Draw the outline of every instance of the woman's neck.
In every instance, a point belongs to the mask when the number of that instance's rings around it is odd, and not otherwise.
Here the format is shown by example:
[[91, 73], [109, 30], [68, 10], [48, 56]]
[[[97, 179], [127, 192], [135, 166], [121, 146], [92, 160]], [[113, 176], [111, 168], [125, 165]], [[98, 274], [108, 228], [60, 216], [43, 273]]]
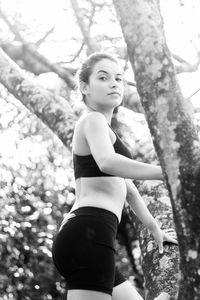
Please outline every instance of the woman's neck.
[[87, 104], [86, 103], [87, 110], [88, 112], [95, 111], [99, 112], [103, 114], [107, 120], [108, 123], [111, 124], [112, 114], [113, 116], [113, 110], [109, 112], [108, 111], [104, 111], [98, 110], [94, 108]]

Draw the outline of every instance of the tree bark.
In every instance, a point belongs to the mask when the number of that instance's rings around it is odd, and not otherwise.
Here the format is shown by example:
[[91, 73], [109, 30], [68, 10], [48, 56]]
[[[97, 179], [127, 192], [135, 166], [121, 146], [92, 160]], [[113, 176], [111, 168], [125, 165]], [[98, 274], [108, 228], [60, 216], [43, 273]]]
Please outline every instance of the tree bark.
[[127, 45], [129, 57], [134, 71], [138, 92], [142, 102], [158, 156], [164, 172], [170, 196], [179, 244], [180, 258], [180, 278], [178, 300], [192, 299], [196, 300], [200, 298], [200, 186], [199, 182], [200, 178], [200, 161], [199, 140], [190, 114], [187, 110], [187, 104], [184, 100], [177, 82], [175, 71], [166, 42], [163, 27], [163, 22], [160, 14], [159, 3], [152, 0], [139, 1], [135, 0], [122, 1], [114, 0], [114, 4], [117, 11], [122, 29]]
[[54, 93], [49, 92], [39, 85], [34, 83], [34, 80], [28, 79], [28, 77], [0, 48], [0, 81], [8, 90], [12, 94], [21, 101], [23, 105], [27, 108], [45, 123], [60, 139], [67, 148], [71, 150], [71, 144], [74, 126], [77, 118], [67, 102], [64, 98], [60, 97], [55, 97]]
[[[156, 299], [156, 297], [161, 297], [165, 292], [166, 299], [176, 299], [178, 287], [179, 269], [178, 270], [179, 254], [177, 250], [177, 246], [169, 243], [165, 243], [164, 248], [164, 253], [159, 255], [158, 248], [154, 240], [150, 233], [130, 210], [130, 208], [128, 208], [130, 215], [131, 216], [135, 227], [138, 233], [138, 236], [141, 248], [142, 260], [142, 264], [145, 280], [144, 284], [145, 286], [145, 299], [147, 300]], [[148, 182], [148, 184], [144, 183], [140, 186], [139, 190], [148, 208], [162, 229], [170, 228], [174, 228], [174, 225], [171, 205], [170, 200], [163, 185], [151, 182]], [[165, 299], [164, 297], [159, 299]]]

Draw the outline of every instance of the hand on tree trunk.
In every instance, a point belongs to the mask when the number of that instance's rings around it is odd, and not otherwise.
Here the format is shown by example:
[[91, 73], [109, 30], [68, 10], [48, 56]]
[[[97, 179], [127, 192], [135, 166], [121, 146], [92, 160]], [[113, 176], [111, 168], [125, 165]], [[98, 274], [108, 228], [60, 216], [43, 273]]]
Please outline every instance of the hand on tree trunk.
[[176, 233], [173, 228], [165, 229], [163, 230], [158, 227], [160, 226], [158, 226], [151, 232], [154, 238], [158, 245], [158, 249], [160, 254], [162, 254], [164, 250], [163, 245], [163, 243], [169, 243], [178, 244], [177, 237]]

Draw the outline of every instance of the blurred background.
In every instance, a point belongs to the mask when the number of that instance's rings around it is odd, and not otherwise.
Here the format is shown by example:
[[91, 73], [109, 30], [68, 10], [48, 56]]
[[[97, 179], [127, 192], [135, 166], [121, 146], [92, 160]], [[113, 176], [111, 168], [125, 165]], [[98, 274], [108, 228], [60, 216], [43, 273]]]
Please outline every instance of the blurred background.
[[[29, 300], [66, 299], [65, 282], [56, 271], [51, 259], [51, 249], [53, 238], [62, 220], [64, 214], [68, 212], [73, 204], [75, 196], [71, 154], [55, 134], [0, 84], [0, 243], [0, 300], [23, 299]], [[76, 86], [71, 86], [66, 79], [69, 73], [75, 83], [78, 68], [84, 59], [90, 54], [96, 51], [103, 51], [115, 55], [119, 60], [124, 70], [126, 83], [123, 105], [117, 111], [119, 121], [124, 124], [123, 137], [131, 147], [134, 157], [143, 161], [156, 161], [156, 156], [135, 85], [134, 76], [128, 58], [125, 44], [112, 1], [94, 0], [0, 0], [0, 44], [5, 53], [23, 70], [27, 76], [57, 96], [63, 96], [70, 104], [76, 116], [80, 115], [83, 108], [80, 94]], [[195, 123], [199, 129], [200, 109], [200, 69], [200, 20], [199, 16], [200, 2], [193, 0], [187, 1], [181, 0], [167, 1], [161, 0], [160, 2], [167, 42], [177, 73], [177, 77], [184, 96], [191, 105]], [[117, 263], [124, 275], [143, 293], [143, 280], [140, 257], [140, 251], [136, 234], [130, 222], [125, 216], [116, 242], [117, 252]], [[129, 132], [125, 125], [130, 126], [134, 130]]]

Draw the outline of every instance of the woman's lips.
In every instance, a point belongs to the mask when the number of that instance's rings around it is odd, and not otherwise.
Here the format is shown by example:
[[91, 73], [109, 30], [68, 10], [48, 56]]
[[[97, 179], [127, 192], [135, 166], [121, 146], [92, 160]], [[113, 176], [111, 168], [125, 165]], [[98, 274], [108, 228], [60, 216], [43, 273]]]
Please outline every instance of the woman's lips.
[[116, 92], [112, 92], [112, 93], [107, 94], [110, 95], [116, 95], [121, 96], [120, 93]]

